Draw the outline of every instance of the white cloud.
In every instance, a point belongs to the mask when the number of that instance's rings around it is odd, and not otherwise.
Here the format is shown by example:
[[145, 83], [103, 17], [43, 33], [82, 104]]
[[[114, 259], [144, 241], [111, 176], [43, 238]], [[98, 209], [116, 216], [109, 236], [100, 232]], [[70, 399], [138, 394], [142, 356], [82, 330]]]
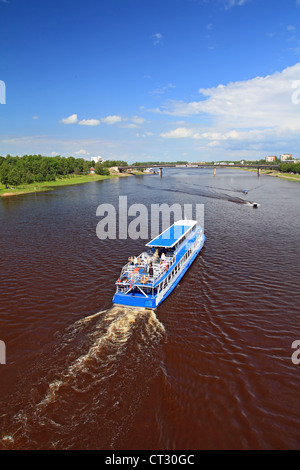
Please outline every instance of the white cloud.
[[78, 118], [77, 114], [73, 114], [66, 118], [61, 119], [61, 122], [64, 124], [72, 124], [77, 123], [78, 119]]
[[242, 6], [250, 0], [222, 0], [222, 2], [224, 5], [224, 9], [227, 10], [235, 6]]
[[184, 128], [186, 127], [181, 127], [174, 130], [169, 131], [169, 132], [162, 133], [159, 135], [163, 138], [195, 138], [195, 133], [192, 129]]
[[160, 33], [156, 33], [152, 35], [152, 37], [153, 45], [157, 45], [161, 43], [163, 38], [163, 35]]
[[276, 126], [293, 127], [298, 126], [300, 108], [295, 99], [300, 97], [300, 62], [279, 72], [274, 73], [265, 77], [258, 77], [248, 80], [235, 82], [211, 88], [202, 88], [198, 91], [204, 98], [200, 101], [187, 102], [179, 101], [167, 101], [161, 109], [153, 110], [157, 112], [177, 116], [188, 116], [197, 115], [213, 117], [214, 123], [222, 127], [271, 127]]
[[[207, 155], [212, 155], [210, 150], [214, 150], [226, 160], [225, 155], [232, 159], [235, 152], [240, 152], [240, 155], [251, 157], [251, 154], [263, 158], [268, 153], [276, 155], [283, 153], [297, 153], [300, 149], [298, 142], [299, 141], [300, 126], [294, 129], [284, 128], [252, 129], [248, 130], [239, 130], [233, 129], [226, 131], [222, 131], [214, 128], [201, 131], [196, 128], [191, 129], [185, 128], [178, 128], [172, 131], [160, 134], [161, 138], [176, 139], [182, 139], [186, 148], [190, 148], [207, 151]], [[216, 152], [215, 157], [220, 158]]]
[[90, 126], [98, 126], [100, 123], [100, 121], [96, 119], [91, 119], [85, 120], [86, 119], [82, 120], [78, 123], [79, 125]]
[[136, 137], [141, 137], [143, 138], [153, 136], [153, 133], [151, 132], [146, 132], [142, 134], [136, 133]]
[[33, 116], [32, 119], [34, 120], [38, 120], [39, 118], [39, 116]]
[[136, 124], [132, 123], [127, 123], [120, 126], [120, 127], [124, 128], [133, 129], [140, 127]]
[[102, 123], [103, 122], [110, 125], [117, 123], [122, 121], [122, 118], [120, 116], [116, 115], [110, 115], [102, 119]]
[[164, 94], [172, 89], [176, 88], [176, 86], [171, 83], [170, 83], [165, 86], [159, 87], [152, 91], [149, 92], [152, 94], [156, 94], [160, 95]]
[[137, 116], [133, 116], [130, 120], [134, 123], [139, 125], [143, 124], [146, 120], [144, 118]]
[[74, 151], [74, 155], [90, 155], [90, 153], [83, 149], [79, 150], [75, 152]]

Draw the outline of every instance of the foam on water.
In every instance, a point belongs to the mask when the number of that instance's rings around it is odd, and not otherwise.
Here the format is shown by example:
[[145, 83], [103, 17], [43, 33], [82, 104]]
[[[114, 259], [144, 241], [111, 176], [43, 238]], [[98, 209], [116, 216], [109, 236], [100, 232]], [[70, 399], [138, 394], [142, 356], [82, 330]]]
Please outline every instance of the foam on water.
[[[138, 309], [115, 306], [110, 309], [84, 318], [76, 322], [67, 329], [65, 337], [60, 338], [64, 346], [69, 348], [74, 349], [78, 337], [84, 333], [87, 341], [91, 343], [87, 351], [74, 359], [70, 364], [48, 383], [46, 392], [34, 403], [15, 415], [13, 420], [18, 427], [7, 432], [2, 438], [2, 447], [7, 448], [22, 448], [22, 440], [27, 440], [35, 426], [62, 428], [59, 417], [61, 407], [66, 408], [76, 398], [78, 408], [76, 412], [81, 416], [81, 410], [86, 406], [86, 402], [93, 400], [97, 403], [99, 408], [104, 407], [107, 414], [113, 408], [121, 405], [123, 389], [127, 390], [126, 380], [135, 380], [139, 373], [138, 366], [143, 357], [154, 357], [157, 343], [161, 342], [165, 334], [164, 328], [155, 315], [154, 311], [147, 309]], [[119, 399], [112, 399], [113, 405], [106, 406], [105, 402], [110, 400], [107, 396], [107, 385], [111, 380], [115, 381], [116, 396]], [[92, 323], [92, 328], [88, 333], [83, 330]], [[137, 386], [135, 399], [139, 394]], [[59, 441], [54, 447], [60, 448]], [[74, 417], [74, 426], [76, 426], [76, 417]], [[154, 368], [151, 374], [156, 373]]]

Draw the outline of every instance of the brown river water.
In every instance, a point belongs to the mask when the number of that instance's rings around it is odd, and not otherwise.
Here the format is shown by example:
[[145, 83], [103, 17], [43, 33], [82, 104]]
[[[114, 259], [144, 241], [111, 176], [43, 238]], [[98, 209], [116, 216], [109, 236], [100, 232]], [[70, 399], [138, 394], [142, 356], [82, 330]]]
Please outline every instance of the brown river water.
[[[198, 450], [205, 449], [300, 449], [300, 366], [292, 361], [292, 343], [300, 338], [300, 184], [254, 173], [219, 168], [215, 177], [210, 169], [168, 169], [160, 179], [157, 175], [115, 179], [62, 188], [43, 193], [4, 198], [0, 202], [0, 300], [0, 339], [6, 343], [6, 364], [0, 365], [0, 449], [14, 449]], [[205, 204], [205, 246], [177, 287], [155, 312], [112, 306], [114, 283], [129, 255], [141, 253], [147, 240], [100, 240], [96, 235], [97, 207], [105, 202], [117, 207], [120, 194], [128, 196], [128, 204], [141, 203], [149, 207], [153, 203]], [[256, 210], [247, 201], [260, 203]]]

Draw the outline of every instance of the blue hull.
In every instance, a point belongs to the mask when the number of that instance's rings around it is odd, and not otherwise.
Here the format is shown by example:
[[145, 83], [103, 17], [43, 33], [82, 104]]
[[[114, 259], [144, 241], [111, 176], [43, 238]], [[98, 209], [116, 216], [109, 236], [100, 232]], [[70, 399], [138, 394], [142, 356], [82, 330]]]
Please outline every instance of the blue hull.
[[158, 302], [157, 296], [146, 297], [141, 293], [126, 294], [116, 293], [113, 298], [113, 303], [115, 304], [132, 307], [145, 308], [155, 309], [166, 299], [175, 288], [187, 271], [201, 250], [203, 246], [205, 240], [205, 236], [203, 234], [203, 239], [198, 249], [194, 251], [190, 258], [185, 266], [172, 283], [170, 283], [169, 287], [162, 298]]

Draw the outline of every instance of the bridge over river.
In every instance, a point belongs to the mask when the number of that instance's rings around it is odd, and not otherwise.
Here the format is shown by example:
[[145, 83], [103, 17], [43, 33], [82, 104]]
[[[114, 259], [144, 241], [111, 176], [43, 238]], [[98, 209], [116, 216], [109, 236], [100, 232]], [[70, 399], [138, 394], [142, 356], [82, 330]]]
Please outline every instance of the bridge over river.
[[[237, 164], [233, 165], [227, 164], [222, 164], [214, 165], [216, 164], [186, 165], [164, 164], [158, 165], [152, 165], [151, 168], [153, 169], [157, 168], [159, 171], [159, 176], [163, 176], [162, 175], [163, 168], [176, 168], [180, 169], [193, 168], [205, 169], [204, 168], [214, 168], [214, 174], [216, 174], [216, 168], [232, 168], [253, 169], [257, 169], [257, 174], [260, 175], [262, 169], [278, 169], [279, 165], [277, 164]], [[149, 165], [139, 165], [137, 166], [119, 166], [118, 168], [119, 172], [127, 171], [134, 169], [146, 169], [150, 167]]]

